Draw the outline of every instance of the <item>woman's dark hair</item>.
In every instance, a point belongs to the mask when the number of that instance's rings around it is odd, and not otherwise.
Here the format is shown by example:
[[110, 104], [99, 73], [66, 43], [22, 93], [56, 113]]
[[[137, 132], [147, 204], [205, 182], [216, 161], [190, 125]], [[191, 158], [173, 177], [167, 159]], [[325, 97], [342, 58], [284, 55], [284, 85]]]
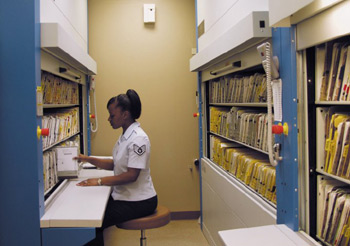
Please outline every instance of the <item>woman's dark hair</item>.
[[141, 114], [141, 102], [139, 96], [135, 90], [131, 89], [127, 90], [126, 94], [121, 94], [117, 96], [110, 99], [107, 104], [107, 108], [112, 104], [116, 102], [116, 107], [121, 107], [123, 111], [129, 111], [133, 119], [135, 120], [139, 118]]

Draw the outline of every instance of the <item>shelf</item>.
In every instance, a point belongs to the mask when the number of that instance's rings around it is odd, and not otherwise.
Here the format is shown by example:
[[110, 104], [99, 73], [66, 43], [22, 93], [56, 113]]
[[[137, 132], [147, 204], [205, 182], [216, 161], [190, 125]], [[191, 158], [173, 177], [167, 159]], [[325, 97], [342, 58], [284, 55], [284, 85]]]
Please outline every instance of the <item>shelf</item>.
[[[54, 197], [45, 207], [45, 213], [40, 220], [40, 224], [41, 228], [49, 228], [86, 227], [101, 227], [106, 207], [111, 189], [109, 186], [92, 186], [87, 189], [81, 187], [77, 188], [76, 184], [80, 182], [80, 180], [69, 180], [62, 185], [61, 184], [61, 189], [55, 193]], [[84, 204], [89, 204], [88, 206], [84, 206]], [[95, 170], [90, 172], [96, 172]]]
[[318, 169], [315, 170], [320, 174], [325, 175], [323, 176], [327, 176], [342, 182], [348, 184], [350, 184], [350, 180], [334, 175], [328, 173], [322, 170]]
[[80, 105], [78, 104], [45, 104], [44, 103], [43, 108], [64, 108], [73, 107], [77, 107]]
[[74, 134], [59, 141], [60, 142], [55, 143], [52, 145], [43, 149], [43, 151], [46, 151], [55, 146], [59, 145], [61, 143], [66, 141], [71, 138], [80, 134], [80, 132], [78, 132]]
[[[244, 107], [267, 107], [267, 103], [259, 103], [254, 102], [250, 103], [210, 103], [209, 106], [229, 106], [233, 107], [231, 106]], [[350, 101], [349, 104], [350, 106]]]
[[[336, 204], [342, 200], [338, 199], [347, 193], [341, 189], [348, 190], [350, 183], [350, 179], [339, 176], [348, 168], [346, 160], [343, 156], [347, 156], [346, 141], [343, 137], [345, 133], [345, 124], [343, 129], [338, 128], [341, 122], [345, 122], [347, 118], [340, 115], [349, 113], [350, 101], [340, 101], [340, 99], [344, 99], [342, 90], [346, 84], [348, 76], [345, 72], [342, 75], [342, 70], [349, 71], [346, 67], [350, 66], [344, 54], [349, 37], [339, 37], [335, 40], [329, 39], [322, 40], [323, 44], [319, 42], [311, 43], [307, 37], [302, 46], [308, 42], [314, 46], [306, 50], [304, 54], [302, 63], [307, 64], [306, 70], [300, 73], [305, 73], [304, 87], [308, 93], [307, 98], [309, 105], [307, 109], [305, 108], [305, 117], [308, 121], [306, 130], [308, 138], [306, 146], [308, 162], [308, 170], [312, 170], [312, 172], [305, 172], [305, 184], [307, 187], [305, 193], [305, 198], [308, 202], [304, 210], [309, 210], [310, 225], [309, 227], [310, 235], [320, 241], [321, 245], [334, 245], [335, 236], [334, 233], [338, 231], [338, 224], [333, 224], [333, 218], [328, 215], [332, 214], [338, 216], [343, 216], [342, 211], [338, 209]], [[324, 77], [325, 71], [329, 71], [328, 77]], [[342, 188], [334, 192], [335, 187], [340, 187]], [[338, 57], [338, 62], [334, 61], [336, 56]], [[326, 29], [332, 26], [333, 25], [327, 25]], [[339, 43], [339, 46], [335, 46], [334, 43]], [[320, 30], [319, 27], [312, 31]], [[322, 34], [328, 35], [327, 31]], [[334, 195], [338, 192], [339, 197]], [[331, 195], [335, 199], [330, 199]], [[325, 243], [326, 240], [331, 243]]]
[[316, 100], [315, 105], [324, 106], [330, 106], [345, 105], [350, 105], [350, 101], [317, 101]]
[[[326, 166], [325, 159], [326, 161], [325, 150], [326, 146], [325, 135], [326, 122], [327, 114], [325, 109], [321, 107], [317, 107], [316, 110], [316, 130], [317, 134], [316, 139], [316, 171], [325, 175], [349, 184], [350, 184], [350, 180], [341, 177], [333, 174], [331, 174], [325, 171], [326, 169], [325, 164]], [[342, 155], [343, 151], [339, 154]], [[338, 163], [337, 165], [339, 165], [340, 159]]]
[[[339, 228], [339, 223], [332, 223], [333, 218], [328, 216], [324, 217], [322, 216], [326, 213], [329, 215], [334, 213], [334, 216], [343, 216], [342, 211], [347, 211], [342, 209], [338, 210], [336, 207], [339, 201], [338, 198], [339, 198], [347, 194], [346, 189], [343, 190], [344, 184], [334, 177], [334, 175], [328, 175], [325, 172], [321, 171], [323, 175], [317, 176], [317, 220], [316, 233], [315, 237], [322, 242], [322, 245], [326, 245], [328, 246], [335, 245], [336, 235]], [[337, 193], [340, 197], [333, 196]], [[338, 212], [342, 214], [335, 215]], [[339, 187], [339, 190], [334, 187]], [[326, 240], [331, 241], [326, 243]], [[345, 199], [348, 200], [348, 198]]]
[[249, 148], [260, 152], [264, 154], [268, 155], [268, 152], [267, 152], [263, 150], [252, 146], [241, 142], [236, 140], [225, 137], [216, 133], [210, 132], [208, 132], [212, 135], [214, 135], [221, 138], [228, 140], [241, 145], [245, 146]]
[[322, 242], [322, 244], [326, 245], [327, 246], [332, 246], [332, 245], [326, 242], [317, 235], [316, 234], [316, 238]]

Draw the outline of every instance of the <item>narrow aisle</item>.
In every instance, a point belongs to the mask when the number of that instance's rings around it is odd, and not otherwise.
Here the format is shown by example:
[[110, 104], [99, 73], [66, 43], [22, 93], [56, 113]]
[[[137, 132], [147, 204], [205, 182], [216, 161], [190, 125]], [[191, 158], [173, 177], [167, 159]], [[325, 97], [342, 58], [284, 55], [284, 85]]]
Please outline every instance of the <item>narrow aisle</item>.
[[[174, 220], [167, 225], [163, 227], [155, 229], [150, 230], [146, 230], [147, 245], [158, 246], [179, 246], [177, 245], [186, 246], [207, 246], [209, 245], [201, 231], [200, 226], [198, 223], [198, 220]], [[115, 227], [109, 227], [105, 232], [105, 246], [128, 246], [139, 245], [140, 235], [140, 231], [123, 230]]]

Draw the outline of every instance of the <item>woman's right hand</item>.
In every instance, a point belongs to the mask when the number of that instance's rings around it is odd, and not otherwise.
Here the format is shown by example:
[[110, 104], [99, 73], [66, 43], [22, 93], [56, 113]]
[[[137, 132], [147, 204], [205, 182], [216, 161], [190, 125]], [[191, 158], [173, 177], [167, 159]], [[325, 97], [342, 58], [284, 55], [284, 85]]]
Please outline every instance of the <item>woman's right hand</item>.
[[79, 162], [89, 162], [89, 156], [83, 155], [84, 154], [79, 154], [79, 156], [73, 157], [73, 160], [77, 160]]

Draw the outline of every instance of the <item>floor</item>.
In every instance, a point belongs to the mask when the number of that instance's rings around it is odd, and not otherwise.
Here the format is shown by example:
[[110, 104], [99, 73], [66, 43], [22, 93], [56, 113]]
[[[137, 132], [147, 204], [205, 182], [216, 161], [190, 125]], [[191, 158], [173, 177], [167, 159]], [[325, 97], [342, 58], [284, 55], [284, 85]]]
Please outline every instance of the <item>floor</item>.
[[[201, 231], [200, 226], [197, 220], [173, 220], [167, 225], [163, 227], [146, 231], [147, 242], [147, 246], [208, 246], [209, 245]], [[106, 229], [104, 234], [105, 246], [138, 246], [140, 238], [140, 231], [125, 230], [119, 229], [115, 227], [111, 227]]]

